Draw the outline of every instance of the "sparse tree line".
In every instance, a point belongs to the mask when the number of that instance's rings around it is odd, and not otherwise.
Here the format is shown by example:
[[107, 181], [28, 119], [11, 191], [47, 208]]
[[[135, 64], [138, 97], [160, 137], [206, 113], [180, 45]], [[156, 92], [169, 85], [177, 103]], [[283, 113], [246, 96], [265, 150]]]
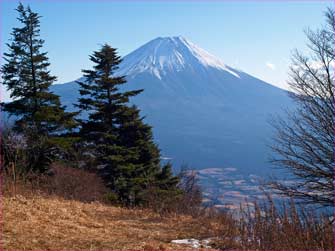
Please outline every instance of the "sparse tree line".
[[[3, 85], [9, 90], [12, 101], [7, 103], [2, 103], [2, 110], [15, 118], [13, 126], [2, 132], [1, 148], [5, 170], [11, 169], [16, 176], [30, 173], [39, 174], [49, 173], [52, 162], [59, 161], [95, 172], [103, 179], [104, 183], [110, 190], [109, 196], [110, 200], [128, 206], [147, 205], [152, 202], [152, 196], [159, 198], [162, 202], [176, 200], [183, 196], [183, 191], [180, 187], [180, 178], [172, 173], [172, 167], [169, 163], [162, 165], [160, 161], [161, 156], [158, 146], [154, 143], [151, 127], [144, 122], [137, 107], [129, 104], [131, 98], [141, 93], [144, 90], [121, 91], [121, 86], [126, 83], [125, 76], [116, 76], [115, 73], [121, 60], [116, 50], [106, 43], [89, 57], [95, 66], [89, 70], [83, 70], [85, 81], [79, 82], [80, 88], [80, 97], [75, 105], [79, 109], [75, 112], [67, 112], [60, 102], [60, 98], [49, 90], [50, 85], [56, 81], [56, 77], [52, 75], [48, 69], [50, 65], [46, 52], [42, 51], [44, 41], [40, 37], [40, 16], [20, 3], [17, 9], [18, 19], [22, 26], [12, 30], [12, 39], [8, 45], [8, 52], [4, 54], [5, 63], [1, 69]], [[84, 112], [89, 115], [87, 119], [80, 115]]]

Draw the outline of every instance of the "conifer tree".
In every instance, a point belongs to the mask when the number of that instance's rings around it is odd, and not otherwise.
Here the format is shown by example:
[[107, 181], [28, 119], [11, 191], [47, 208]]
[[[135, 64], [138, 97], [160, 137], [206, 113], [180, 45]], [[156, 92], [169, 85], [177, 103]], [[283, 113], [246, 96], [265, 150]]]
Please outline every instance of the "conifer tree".
[[161, 198], [162, 196], [162, 200], [171, 201], [175, 200], [176, 198], [181, 196], [184, 192], [179, 188], [180, 182], [181, 181], [179, 177], [173, 175], [172, 167], [171, 163], [166, 163], [162, 168], [160, 172], [156, 175], [156, 179], [155, 192], [160, 195]]
[[180, 181], [179, 177], [173, 175], [171, 162], [164, 165], [160, 173], [157, 175], [158, 185], [159, 186], [161, 190], [172, 190], [175, 188], [176, 188]]
[[20, 3], [17, 9], [19, 15], [18, 19], [22, 27], [13, 29], [11, 43], [7, 44], [8, 48], [8, 52], [4, 53], [5, 64], [1, 68], [3, 83], [10, 92], [10, 95], [13, 101], [2, 104], [3, 110], [16, 118], [14, 128], [18, 132], [22, 133], [25, 137], [27, 146], [30, 150], [31, 166], [27, 169], [45, 169], [50, 162], [54, 151], [54, 145], [51, 139], [51, 134], [55, 137], [74, 126], [73, 113], [66, 113], [64, 108], [61, 104], [58, 96], [49, 91], [49, 87], [57, 78], [51, 75], [48, 69], [50, 64], [46, 52], [41, 52], [44, 42], [40, 37], [40, 16], [28, 7], [26, 8]]
[[80, 96], [77, 106], [80, 110], [89, 112], [88, 120], [82, 120], [82, 125], [80, 133], [84, 140], [83, 143], [88, 151], [96, 158], [97, 164], [102, 168], [101, 173], [107, 184], [115, 193], [121, 202], [127, 205], [135, 205], [140, 204], [145, 201], [142, 191], [157, 181], [158, 174], [161, 172], [160, 165], [160, 153], [158, 148], [153, 141], [151, 127], [143, 122], [143, 118], [140, 115], [140, 110], [135, 106], [130, 106], [129, 103], [130, 98], [139, 94], [142, 90], [127, 91], [121, 92], [119, 87], [126, 83], [125, 76], [115, 76], [115, 72], [122, 59], [117, 54], [116, 49], [106, 44], [98, 51], [94, 52], [90, 59], [95, 64], [92, 70], [83, 70], [85, 81], [79, 82], [81, 98]]

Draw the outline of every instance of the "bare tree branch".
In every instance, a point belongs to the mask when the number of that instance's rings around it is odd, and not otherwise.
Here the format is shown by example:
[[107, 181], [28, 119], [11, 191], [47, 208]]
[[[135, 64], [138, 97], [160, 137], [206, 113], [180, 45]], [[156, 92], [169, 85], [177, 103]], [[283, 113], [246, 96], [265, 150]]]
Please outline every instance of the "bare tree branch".
[[315, 31], [309, 30], [305, 32], [308, 40], [308, 47], [311, 53], [310, 55], [304, 55], [297, 50], [294, 52], [290, 69], [290, 78], [288, 82], [293, 91], [290, 95], [297, 105], [296, 111], [287, 113], [287, 118], [278, 118], [271, 122], [277, 132], [272, 147], [275, 154], [272, 161], [280, 167], [288, 170], [292, 175], [292, 182], [271, 181], [269, 185], [276, 192], [283, 195], [302, 200], [307, 203], [318, 204], [322, 206], [334, 206], [334, 107], [335, 103], [334, 90], [334, 40], [335, 29], [334, 10], [328, 9], [325, 15], [327, 20], [326, 25], [319, 30]]

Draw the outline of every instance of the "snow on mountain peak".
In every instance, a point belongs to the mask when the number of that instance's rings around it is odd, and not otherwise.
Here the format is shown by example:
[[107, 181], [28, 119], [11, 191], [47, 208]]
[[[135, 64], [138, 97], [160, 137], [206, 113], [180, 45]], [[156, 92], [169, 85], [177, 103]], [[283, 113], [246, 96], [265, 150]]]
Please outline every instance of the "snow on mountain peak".
[[228, 72], [238, 78], [238, 74], [229, 69], [222, 61], [203, 49], [181, 36], [176, 37], [159, 37], [150, 41], [131, 53], [124, 57], [123, 61], [120, 66], [118, 73], [124, 75], [134, 75], [145, 72], [148, 72], [160, 79], [169, 72], [178, 72], [184, 70], [182, 69], [190, 68], [196, 71], [201, 67], [206, 69], [206, 68], [211, 67]]

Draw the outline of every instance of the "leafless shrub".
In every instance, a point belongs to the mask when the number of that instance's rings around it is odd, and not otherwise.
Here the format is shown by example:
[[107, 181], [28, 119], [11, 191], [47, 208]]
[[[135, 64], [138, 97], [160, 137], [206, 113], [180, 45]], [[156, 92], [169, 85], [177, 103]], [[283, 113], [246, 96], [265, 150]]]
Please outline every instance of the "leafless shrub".
[[43, 174], [32, 172], [21, 174], [16, 174], [15, 189], [13, 189], [13, 174], [10, 168], [4, 175], [5, 184], [4, 186], [6, 195], [12, 196], [18, 194], [24, 195], [26, 196], [39, 194], [49, 196], [57, 196], [65, 199], [81, 201], [82, 202], [89, 202], [98, 201], [106, 203], [109, 203], [107, 196], [109, 192], [100, 178], [95, 173], [70, 167], [66, 167], [56, 163], [54, 163], [48, 172]]
[[25, 140], [19, 135], [15, 133], [11, 130], [6, 127], [1, 133], [1, 161], [2, 165], [1, 170], [4, 180], [4, 184], [5, 184], [4, 188], [10, 189], [12, 193], [16, 194], [17, 186], [19, 180], [26, 178], [25, 174], [27, 163], [26, 144]]
[[331, 217], [327, 214], [322, 214], [310, 208], [299, 207], [292, 201], [288, 202], [284, 202], [280, 205], [275, 204], [269, 195], [266, 201], [250, 203], [246, 208], [241, 208], [238, 217], [226, 217], [230, 215], [224, 214], [220, 219], [220, 214], [218, 214], [216, 221], [226, 226], [217, 229], [219, 230], [218, 239], [214, 240], [213, 246], [221, 249], [248, 250], [334, 250], [334, 245], [333, 226]]
[[249, 208], [240, 220], [239, 233], [241, 245], [244, 249], [271, 250], [333, 250], [333, 226], [328, 215], [319, 214], [314, 210], [301, 207], [298, 208], [292, 200], [290, 203], [283, 203], [281, 207], [275, 205], [271, 199], [264, 203], [254, 203], [254, 208]]
[[104, 202], [106, 198], [105, 197], [108, 191], [100, 177], [98, 177], [96, 173], [74, 168], [68, 167], [63, 166], [58, 164], [54, 164], [48, 173], [44, 175], [45, 182], [41, 185], [41, 189], [49, 194], [59, 196], [66, 199], [77, 200], [82, 202], [86, 202], [99, 201]]
[[178, 204], [178, 209], [177, 211], [182, 213], [189, 214], [193, 216], [197, 216], [198, 215], [203, 211], [202, 202], [202, 193], [201, 189], [197, 175], [197, 172], [193, 170], [189, 170], [185, 167], [183, 167], [179, 175], [180, 181], [178, 188], [179, 187], [183, 192], [183, 194], [179, 203]]

